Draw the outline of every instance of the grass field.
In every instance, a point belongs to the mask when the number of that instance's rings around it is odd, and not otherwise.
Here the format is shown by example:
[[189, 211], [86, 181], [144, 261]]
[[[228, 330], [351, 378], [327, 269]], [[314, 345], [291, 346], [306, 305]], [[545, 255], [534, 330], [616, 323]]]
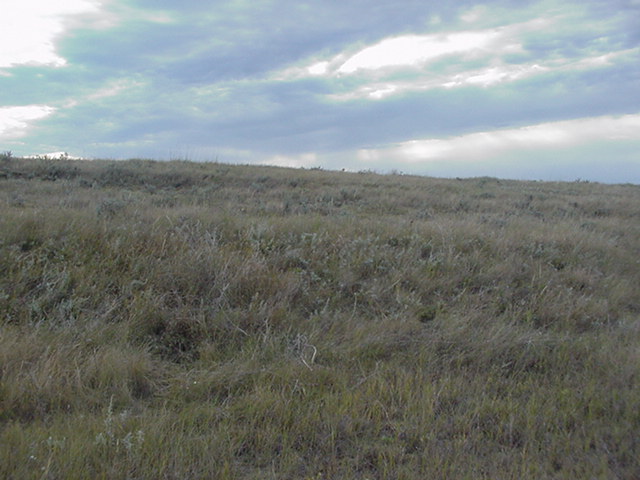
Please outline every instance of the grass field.
[[484, 178], [463, 180], [183, 162], [29, 160], [6, 157], [0, 163], [0, 478], [31, 479], [103, 478], [108, 479], [639, 479], [640, 475], [640, 186], [585, 183], [516, 182]]

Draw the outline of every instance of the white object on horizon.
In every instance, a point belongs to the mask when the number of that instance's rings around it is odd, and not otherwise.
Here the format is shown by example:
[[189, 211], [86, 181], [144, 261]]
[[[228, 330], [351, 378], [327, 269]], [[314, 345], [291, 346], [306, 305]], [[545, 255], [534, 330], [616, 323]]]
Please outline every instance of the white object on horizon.
[[24, 156], [24, 158], [33, 158], [31, 159], [40, 158], [56, 160], [87, 160], [86, 158], [69, 155], [67, 152], [51, 152], [51, 153], [32, 155]]

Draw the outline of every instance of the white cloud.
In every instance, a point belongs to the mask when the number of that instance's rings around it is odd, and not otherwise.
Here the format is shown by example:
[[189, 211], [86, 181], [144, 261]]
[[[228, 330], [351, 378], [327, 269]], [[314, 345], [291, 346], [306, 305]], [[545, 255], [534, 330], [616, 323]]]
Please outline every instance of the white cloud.
[[132, 79], [124, 78], [110, 81], [107, 86], [99, 89], [86, 97], [89, 100], [95, 100], [117, 96], [125, 91], [144, 86], [143, 82], [134, 80]]
[[0, 107], [0, 140], [7, 140], [21, 137], [25, 135], [30, 125], [35, 121], [46, 117], [52, 114], [56, 109], [45, 105], [30, 105], [24, 106]]
[[[347, 49], [329, 59], [315, 58], [305, 65], [291, 67], [271, 75], [273, 80], [293, 80], [312, 77], [322, 77], [337, 80], [334, 91], [325, 95], [328, 100], [341, 102], [359, 99], [379, 100], [392, 96], [441, 88], [449, 89], [468, 86], [490, 87], [531, 77], [571, 71], [581, 71], [610, 67], [616, 64], [633, 61], [637, 58], [640, 48], [621, 50], [611, 49], [601, 31], [604, 25], [576, 23], [574, 16], [555, 11], [549, 16], [538, 16], [527, 21], [507, 24], [493, 28], [457, 31], [423, 35], [404, 35], [387, 38], [354, 52]], [[557, 49], [529, 51], [530, 38], [554, 38], [556, 31], [566, 31], [567, 29], [596, 32], [601, 46], [590, 45], [568, 57], [562, 57]], [[474, 8], [462, 14], [464, 22], [471, 23], [490, 16], [485, 8]]]
[[65, 65], [66, 61], [56, 52], [54, 43], [56, 38], [65, 30], [65, 18], [71, 15], [96, 12], [99, 4], [96, 0], [4, 0], [2, 7], [2, 28], [0, 28], [0, 69], [21, 64], [32, 64], [47, 65], [59, 67]]
[[395, 94], [424, 91], [439, 88], [444, 88], [448, 89], [472, 85], [488, 87], [502, 83], [515, 81], [551, 71], [551, 67], [534, 64], [524, 64], [522, 65], [499, 65], [477, 70], [470, 70], [447, 75], [426, 74], [417, 78], [405, 81], [370, 82], [356, 89], [343, 93], [328, 95], [329, 100], [345, 101], [364, 98], [379, 100]]
[[509, 64], [503, 62], [499, 59], [495, 59], [490, 66], [478, 69], [464, 69], [464, 64], [459, 65], [459, 70], [451, 72], [440, 74], [426, 70], [421, 74], [407, 80], [367, 81], [361, 86], [349, 91], [328, 95], [329, 100], [344, 101], [366, 98], [376, 100], [382, 99], [395, 94], [424, 91], [439, 88], [454, 88], [468, 86], [490, 87], [498, 84], [512, 82], [539, 75], [549, 74], [566, 71], [583, 71], [607, 67], [617, 62], [630, 61], [640, 53], [640, 48], [636, 48], [580, 59], [564, 58], [557, 58], [546, 62], [542, 61], [533, 63]]
[[[353, 76], [356, 83], [350, 81], [344, 84], [350, 90], [334, 92], [326, 97], [331, 100], [343, 101], [365, 98], [377, 100], [393, 95], [439, 88], [451, 88], [469, 85], [489, 86], [518, 80], [529, 76], [543, 73], [552, 68], [560, 68], [576, 61], [572, 59], [553, 59], [553, 63], [547, 66], [542, 64], [542, 60], [536, 62], [512, 64], [505, 59], [512, 55], [526, 54], [523, 38], [529, 33], [552, 28], [556, 20], [549, 18], [535, 18], [529, 21], [481, 30], [472, 30], [423, 35], [404, 35], [385, 39], [375, 44], [350, 53], [346, 50], [330, 59], [317, 59], [305, 66], [295, 66], [276, 73], [271, 77], [275, 80], [292, 80], [311, 77], [344, 78]], [[610, 63], [610, 58], [599, 57], [591, 63], [584, 63], [575, 67], [592, 68]]]
[[383, 147], [322, 153], [310, 153], [270, 156], [258, 162], [262, 164], [301, 168], [319, 167], [355, 171], [371, 170], [385, 172], [396, 170], [404, 172], [448, 177], [491, 176], [510, 178], [559, 180], [571, 181], [579, 178], [617, 183], [633, 181], [638, 182], [640, 178], [640, 164], [635, 153], [640, 147], [640, 113], [631, 115], [586, 118], [491, 131], [487, 131], [458, 136], [409, 141]]
[[409, 35], [386, 39], [372, 46], [366, 48], [353, 55], [337, 69], [337, 74], [352, 74], [360, 70], [375, 70], [388, 67], [402, 67], [422, 64], [439, 57], [446, 55], [482, 50], [487, 48], [502, 36], [496, 31], [489, 30], [474, 32], [461, 32], [442, 35]]
[[307, 68], [308, 73], [312, 75], [323, 75], [327, 73], [329, 65], [329, 61], [322, 61], [315, 63], [308, 67]]
[[616, 117], [608, 116], [546, 123], [519, 128], [480, 132], [455, 137], [406, 141], [386, 148], [360, 150], [357, 157], [365, 163], [372, 160], [395, 159], [407, 163], [413, 163], [463, 158], [469, 161], [480, 160], [510, 152], [571, 148], [595, 142], [640, 141], [640, 114]]
[[461, 16], [461, 20], [466, 23], [475, 23], [485, 16], [487, 9], [487, 7], [483, 5], [478, 5], [469, 10], [465, 11]]
[[447, 88], [453, 88], [468, 85], [478, 85], [484, 87], [495, 85], [501, 83], [514, 81], [538, 74], [550, 71], [550, 68], [536, 64], [524, 64], [522, 65], [501, 65], [478, 70], [472, 70], [453, 75], [446, 81], [438, 85]]
[[315, 153], [305, 153], [297, 155], [276, 155], [268, 157], [258, 163], [260, 164], [265, 165], [298, 168], [311, 168], [318, 165], [319, 156]]
[[512, 24], [500, 27], [481, 30], [467, 30], [421, 35], [403, 35], [387, 38], [353, 53], [346, 50], [330, 59], [316, 60], [308, 66], [294, 67], [280, 72], [279, 78], [295, 78], [320, 75], [334, 77], [389, 70], [427, 68], [429, 63], [444, 57], [456, 57], [457, 63], [471, 60], [499, 58], [504, 55], [524, 52], [521, 37], [529, 32], [534, 32], [553, 27], [554, 19], [538, 18], [526, 22]]

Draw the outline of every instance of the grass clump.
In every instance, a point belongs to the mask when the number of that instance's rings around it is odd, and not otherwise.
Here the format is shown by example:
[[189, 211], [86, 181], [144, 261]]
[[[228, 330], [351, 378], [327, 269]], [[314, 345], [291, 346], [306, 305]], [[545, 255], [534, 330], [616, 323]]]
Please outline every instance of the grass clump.
[[441, 180], [406, 176], [136, 160], [124, 162], [21, 159], [6, 155], [0, 163], [0, 448], [0, 476], [4, 478], [377, 478], [632, 478], [640, 471], [637, 410], [638, 385], [640, 193], [637, 186], [500, 181], [495, 179]]

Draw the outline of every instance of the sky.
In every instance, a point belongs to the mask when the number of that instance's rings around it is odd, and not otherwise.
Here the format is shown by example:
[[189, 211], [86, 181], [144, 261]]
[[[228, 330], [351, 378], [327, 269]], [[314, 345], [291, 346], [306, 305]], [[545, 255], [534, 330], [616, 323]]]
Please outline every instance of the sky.
[[640, 0], [513, 0], [444, 2], [431, 0], [231, 0], [0, 0], [0, 150], [20, 157], [66, 151], [71, 157], [122, 159], [133, 158], [170, 159], [414, 174], [441, 177], [494, 177], [503, 178], [640, 184]]

